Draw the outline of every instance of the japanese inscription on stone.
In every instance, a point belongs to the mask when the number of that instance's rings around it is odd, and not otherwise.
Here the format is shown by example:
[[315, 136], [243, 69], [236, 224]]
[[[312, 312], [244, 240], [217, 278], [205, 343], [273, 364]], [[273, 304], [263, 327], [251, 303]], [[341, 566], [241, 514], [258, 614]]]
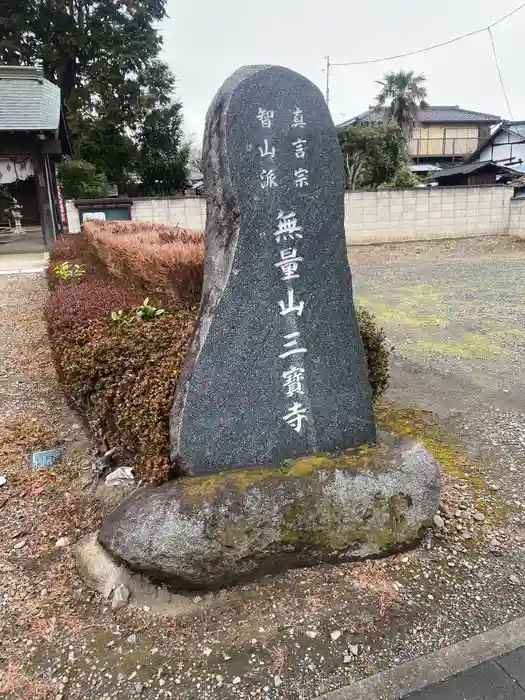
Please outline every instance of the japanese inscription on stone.
[[172, 458], [185, 473], [195, 474], [245, 466], [270, 464], [312, 452], [342, 449], [375, 439], [375, 433], [365, 359], [354, 311], [344, 232], [342, 161], [335, 130], [322, 95], [312, 83], [290, 70], [274, 66], [256, 66], [238, 70], [221, 88], [208, 113], [203, 153], [208, 204], [204, 290], [196, 334], [186, 360], [173, 409], [171, 426]]
[[[278, 358], [287, 361], [282, 376], [284, 394], [290, 401], [282, 418], [290, 427], [300, 434], [304, 431], [308, 415], [308, 402], [307, 379], [302, 356], [307, 352], [307, 348], [301, 346], [298, 318], [302, 316], [304, 301], [295, 301], [293, 281], [300, 279], [299, 267], [304, 258], [298, 254], [298, 245], [303, 236], [303, 227], [298, 224], [295, 210], [287, 213], [278, 212], [273, 235], [277, 245], [278, 259], [273, 265], [280, 269], [281, 279], [285, 283], [286, 300], [279, 300], [280, 315], [284, 317], [283, 326], [288, 332], [283, 334], [283, 351]], [[257, 116], [262, 128], [271, 129], [275, 114], [274, 110], [259, 108]], [[308, 170], [304, 167], [293, 169], [294, 185], [301, 188], [308, 186]], [[299, 139], [289, 142], [296, 158], [305, 159], [307, 139]], [[264, 145], [258, 147], [262, 159], [268, 156], [275, 161], [276, 149], [274, 145], [269, 145], [271, 139], [266, 136], [263, 140]], [[303, 111], [297, 106], [293, 112], [291, 128], [306, 128]], [[261, 188], [266, 189], [268, 172], [272, 173], [272, 186], [278, 186], [275, 169], [269, 170], [261, 169]]]

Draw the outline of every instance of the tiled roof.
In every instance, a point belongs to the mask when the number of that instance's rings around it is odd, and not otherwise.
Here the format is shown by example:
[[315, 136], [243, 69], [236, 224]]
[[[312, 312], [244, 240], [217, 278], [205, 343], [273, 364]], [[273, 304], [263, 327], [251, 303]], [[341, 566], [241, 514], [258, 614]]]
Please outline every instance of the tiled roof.
[[508, 167], [492, 161], [479, 161], [481, 162], [469, 163], [463, 163], [459, 165], [445, 168], [436, 173], [432, 174], [430, 178], [436, 180], [444, 179], [452, 175], [463, 174], [465, 175], [486, 168], [499, 171], [500, 173], [513, 172], [513, 170], [509, 165]]
[[[498, 124], [501, 120], [499, 116], [463, 109], [458, 106], [444, 106], [438, 105], [432, 106], [430, 105], [425, 108], [418, 110], [417, 121], [423, 124], [427, 123], [431, 123], [435, 124], [439, 123], [488, 124]], [[376, 110], [370, 109], [343, 123], [339, 126], [345, 126], [359, 122], [366, 122], [381, 121], [384, 117], [386, 109], [382, 109]]]
[[59, 127], [60, 115], [60, 91], [58, 87], [43, 77], [41, 69], [33, 67], [22, 67], [0, 66], [0, 131], [57, 131]]

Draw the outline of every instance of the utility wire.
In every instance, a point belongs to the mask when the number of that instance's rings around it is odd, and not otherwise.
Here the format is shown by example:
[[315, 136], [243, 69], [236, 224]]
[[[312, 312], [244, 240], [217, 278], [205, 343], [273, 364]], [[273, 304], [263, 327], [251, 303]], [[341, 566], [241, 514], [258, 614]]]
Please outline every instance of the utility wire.
[[490, 30], [494, 27], [518, 12], [525, 7], [525, 2], [518, 7], [504, 16], [487, 26], [462, 35], [453, 39], [424, 48], [392, 56], [366, 60], [348, 62], [344, 63], [331, 63], [330, 66], [349, 66], [370, 64], [407, 57], [432, 50], [455, 43], [466, 38], [470, 37], [488, 30], [492, 37]]
[[512, 120], [514, 120], [513, 114], [510, 105], [507, 94], [506, 92], [502, 75], [496, 50], [495, 44], [492, 32], [490, 26], [486, 28], [490, 37], [495, 60], [496, 65], [501, 86], [504, 97], [506, 102], [507, 108]]

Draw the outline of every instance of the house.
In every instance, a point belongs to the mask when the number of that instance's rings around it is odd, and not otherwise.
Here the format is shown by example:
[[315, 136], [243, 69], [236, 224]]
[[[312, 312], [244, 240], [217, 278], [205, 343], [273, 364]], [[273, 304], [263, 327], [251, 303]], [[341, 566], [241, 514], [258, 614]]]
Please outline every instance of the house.
[[504, 121], [497, 128], [467, 159], [468, 162], [480, 162], [490, 160], [505, 165], [513, 165], [511, 166], [525, 173], [525, 121]]
[[[62, 230], [62, 221], [55, 169], [55, 164], [66, 154], [71, 154], [72, 149], [61, 100], [60, 88], [44, 78], [42, 70], [38, 67], [0, 66], [0, 189], [16, 199], [21, 206], [22, 225], [35, 224], [41, 226], [44, 245], [49, 248]], [[0, 213], [0, 221], [5, 216]]]
[[201, 196], [204, 191], [203, 174], [199, 170], [193, 169], [188, 168], [187, 173], [188, 188], [186, 194], [194, 196]]
[[[414, 164], [423, 164], [444, 166], [462, 160], [477, 149], [490, 135], [492, 127], [500, 122], [500, 118], [495, 115], [463, 109], [458, 106], [447, 106], [433, 105], [418, 110], [416, 123], [408, 150]], [[343, 123], [338, 127], [375, 122], [383, 120], [387, 109], [370, 109]]]
[[493, 185], [497, 183], [503, 183], [515, 179], [519, 177], [519, 172], [511, 168], [489, 160], [480, 162], [468, 163], [462, 163], [458, 165], [453, 165], [432, 174], [429, 179], [441, 186], [457, 186], [466, 185], [470, 186], [489, 185]]

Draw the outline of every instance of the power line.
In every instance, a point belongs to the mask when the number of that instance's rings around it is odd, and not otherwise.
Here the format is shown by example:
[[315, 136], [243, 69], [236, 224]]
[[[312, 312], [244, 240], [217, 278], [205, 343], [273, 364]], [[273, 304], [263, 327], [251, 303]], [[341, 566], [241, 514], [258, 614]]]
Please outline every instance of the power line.
[[507, 94], [505, 88], [503, 79], [497, 54], [494, 40], [492, 32], [490, 26], [486, 28], [490, 37], [495, 60], [496, 65], [502, 90], [506, 103], [508, 111], [510, 115], [512, 120], [514, 120], [513, 114], [510, 105]]
[[464, 39], [491, 29], [518, 12], [525, 7], [525, 2], [518, 7], [504, 16], [487, 26], [464, 34], [453, 39], [420, 49], [396, 55], [373, 59], [340, 63], [331, 63], [331, 66], [347, 66], [371, 64], [407, 57], [432, 50], [455, 43]]

